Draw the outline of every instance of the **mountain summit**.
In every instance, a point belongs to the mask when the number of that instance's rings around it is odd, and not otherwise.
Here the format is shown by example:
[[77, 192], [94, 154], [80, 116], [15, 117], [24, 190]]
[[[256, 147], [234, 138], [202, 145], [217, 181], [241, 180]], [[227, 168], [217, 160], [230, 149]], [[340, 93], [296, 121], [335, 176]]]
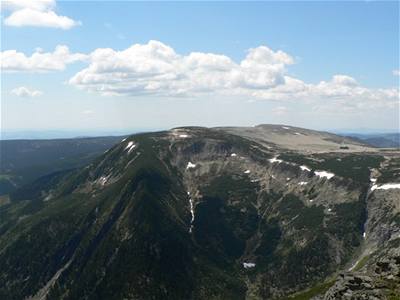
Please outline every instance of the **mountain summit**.
[[400, 195], [400, 152], [369, 147], [357, 141], [326, 133], [282, 125], [261, 125], [253, 127], [223, 127], [217, 128], [183, 127], [161, 132], [137, 134], [123, 140], [85, 167], [46, 176], [11, 193], [8, 201], [0, 202], [0, 299], [311, 299], [341, 299], [349, 295], [350, 299], [395, 299], [400, 293]]

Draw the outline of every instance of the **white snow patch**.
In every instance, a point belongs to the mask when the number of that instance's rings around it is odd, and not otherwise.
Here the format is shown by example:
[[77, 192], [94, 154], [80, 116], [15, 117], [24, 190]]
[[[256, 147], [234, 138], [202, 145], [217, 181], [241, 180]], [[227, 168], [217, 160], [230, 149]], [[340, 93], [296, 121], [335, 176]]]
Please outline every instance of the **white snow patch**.
[[301, 168], [301, 170], [310, 172], [311, 170], [311, 169], [304, 165], [303, 165], [299, 167]]
[[257, 265], [254, 263], [248, 262], [250, 263], [245, 262], [244, 261], [243, 266], [245, 269], [252, 268], [253, 268]]
[[370, 180], [373, 184], [374, 183], [378, 180], [375, 178], [370, 178]]
[[131, 146], [128, 151], [128, 155], [136, 146], [135, 144]]
[[105, 185], [108, 179], [107, 177], [103, 176], [99, 178], [99, 182], [103, 187]]
[[375, 184], [371, 187], [371, 191], [375, 190], [376, 189], [381, 190], [396, 189], [400, 189], [400, 183], [387, 183], [389, 184], [384, 184], [380, 186], [379, 186]]
[[365, 240], [366, 236], [366, 232], [363, 232], [363, 237]]
[[325, 171], [315, 171], [315, 174], [320, 177], [324, 177], [328, 179], [333, 178], [331, 177], [335, 176], [335, 174]]
[[127, 139], [125, 137], [123, 140], [120, 141], [123, 142]]
[[196, 166], [196, 164], [194, 164], [189, 161], [187, 165], [186, 169], [195, 168]]
[[275, 162], [279, 163], [284, 162], [276, 157], [273, 158], [268, 160], [272, 163], [276, 163]]
[[331, 212], [333, 210], [330, 208], [328, 208], [328, 212]]
[[299, 182], [298, 185], [307, 185], [308, 183], [309, 182], [301, 181], [303, 182]]
[[189, 198], [190, 209], [191, 215], [191, 219], [190, 224], [189, 233], [192, 233], [193, 223], [195, 218], [194, 209], [194, 204], [192, 198]]
[[131, 141], [129, 142], [128, 142], [127, 146], [125, 147], [125, 151], [126, 150], [131, 147], [134, 143], [135, 142]]
[[252, 172], [249, 170], [244, 171], [245, 174], [250, 174]]
[[302, 135], [298, 132], [295, 132], [295, 135]]
[[288, 177], [287, 176], [286, 181], [288, 181], [292, 178]]
[[180, 134], [179, 137], [182, 138], [187, 138], [190, 136], [186, 134]]
[[291, 128], [284, 126], [281, 127], [284, 129], [289, 130]]
[[236, 153], [233, 153], [229, 156], [234, 157], [238, 156], [237, 155]]
[[255, 179], [251, 180], [252, 183], [259, 182], [261, 180], [259, 179]]
[[126, 147], [125, 146], [125, 150], [128, 150], [128, 155], [136, 146], [133, 141], [130, 141]]

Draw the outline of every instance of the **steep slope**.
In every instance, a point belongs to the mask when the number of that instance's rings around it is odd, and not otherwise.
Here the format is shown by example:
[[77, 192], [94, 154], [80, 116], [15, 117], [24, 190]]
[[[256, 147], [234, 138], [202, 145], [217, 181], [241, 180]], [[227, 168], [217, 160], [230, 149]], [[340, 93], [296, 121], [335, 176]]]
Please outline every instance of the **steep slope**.
[[[11, 203], [0, 206], [0, 298], [15, 299], [120, 299], [278, 299], [314, 286], [336, 276], [338, 271], [347, 269], [367, 251], [374, 251], [379, 255], [393, 248], [385, 245], [399, 240], [398, 206], [399, 196], [393, 189], [386, 190], [381, 187], [397, 178], [397, 154], [361, 153], [316, 153], [311, 155], [287, 150], [219, 130], [196, 127], [186, 127], [164, 132], [134, 135], [116, 145], [84, 169], [42, 178], [28, 189], [11, 195]], [[378, 179], [372, 192], [370, 176]]]

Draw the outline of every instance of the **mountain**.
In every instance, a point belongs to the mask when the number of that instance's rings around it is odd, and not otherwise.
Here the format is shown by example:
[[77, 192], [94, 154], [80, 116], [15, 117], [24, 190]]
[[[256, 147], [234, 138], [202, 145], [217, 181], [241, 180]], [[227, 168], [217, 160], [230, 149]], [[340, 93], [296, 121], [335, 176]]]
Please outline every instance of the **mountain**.
[[58, 171], [80, 167], [85, 165], [92, 161], [93, 159], [107, 150], [122, 139], [122, 137], [109, 136], [111, 137], [82, 138], [66, 139], [40, 140], [0, 140], [0, 195], [4, 195], [9, 193], [17, 188], [34, 181], [42, 176]]
[[282, 125], [262, 125], [249, 128], [220, 128], [184, 127], [161, 132], [139, 134], [128, 137], [84, 167], [71, 171], [50, 174], [12, 192], [7, 200], [0, 201], [0, 299], [312, 299], [398, 299], [400, 292], [400, 152], [392, 150], [381, 151], [353, 140], [330, 134]]
[[363, 134], [349, 133], [345, 135], [347, 135], [369, 145], [376, 147], [387, 148], [400, 148], [400, 133], [394, 133], [372, 134]]

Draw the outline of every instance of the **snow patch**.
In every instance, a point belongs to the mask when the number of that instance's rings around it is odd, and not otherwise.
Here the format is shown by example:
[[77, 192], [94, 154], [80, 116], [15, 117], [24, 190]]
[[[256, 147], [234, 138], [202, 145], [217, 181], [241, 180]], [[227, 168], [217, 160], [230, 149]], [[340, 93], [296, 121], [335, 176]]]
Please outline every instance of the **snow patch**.
[[363, 237], [365, 240], [366, 236], [366, 232], [363, 232]]
[[[189, 198], [190, 209], [191, 217], [190, 225], [189, 229], [189, 233], [192, 233], [194, 218], [195, 220], [194, 208], [194, 204], [192, 198]], [[189, 196], [189, 191], [188, 194]]]
[[281, 127], [284, 129], [289, 130], [291, 128], [284, 126]]
[[252, 172], [249, 170], [244, 171], [245, 174], [250, 174]]
[[179, 137], [182, 138], [187, 138], [190, 136], [186, 134], [180, 134]]
[[322, 178], [324, 177], [328, 179], [328, 180], [333, 177], [335, 176], [335, 174], [325, 171], [315, 171], [315, 174], [320, 177]]
[[311, 169], [304, 165], [300, 166], [301, 170], [311, 172]]
[[237, 155], [236, 153], [233, 153], [229, 156], [234, 157], [238, 156]]
[[244, 261], [243, 266], [245, 269], [252, 268], [253, 268], [257, 265], [255, 263], [247, 262], [249, 263], [245, 262]]
[[371, 191], [374, 191], [375, 189], [380, 190], [398, 189], [400, 189], [400, 183], [387, 183], [389, 184], [384, 184], [380, 186], [379, 186], [375, 184], [371, 187]]
[[195, 168], [196, 166], [196, 164], [194, 164], [189, 161], [186, 167], [186, 169]]
[[100, 177], [98, 181], [100, 184], [100, 185], [104, 186], [106, 183], [108, 179], [108, 177], [103, 176], [101, 177]]
[[128, 142], [127, 147], [126, 145], [125, 150], [129, 149], [134, 143], [135, 142], [132, 141]]
[[307, 185], [308, 183], [309, 182], [301, 181], [303, 182], [299, 182], [298, 185]]
[[273, 158], [268, 160], [272, 163], [276, 163], [275, 162], [279, 163], [284, 162], [276, 157]]
[[126, 147], [125, 146], [125, 150], [128, 150], [128, 155], [136, 146], [133, 141], [130, 141]]
[[295, 132], [295, 135], [302, 135], [298, 132]]

